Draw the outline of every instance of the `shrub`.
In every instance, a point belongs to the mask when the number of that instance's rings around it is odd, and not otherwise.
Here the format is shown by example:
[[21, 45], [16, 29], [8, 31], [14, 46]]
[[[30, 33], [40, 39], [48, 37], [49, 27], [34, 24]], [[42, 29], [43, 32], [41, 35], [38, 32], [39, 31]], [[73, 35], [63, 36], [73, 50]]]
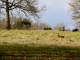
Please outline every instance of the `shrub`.
[[44, 28], [44, 30], [52, 30], [52, 28]]
[[74, 29], [71, 31], [75, 32], [79, 31], [79, 29]]

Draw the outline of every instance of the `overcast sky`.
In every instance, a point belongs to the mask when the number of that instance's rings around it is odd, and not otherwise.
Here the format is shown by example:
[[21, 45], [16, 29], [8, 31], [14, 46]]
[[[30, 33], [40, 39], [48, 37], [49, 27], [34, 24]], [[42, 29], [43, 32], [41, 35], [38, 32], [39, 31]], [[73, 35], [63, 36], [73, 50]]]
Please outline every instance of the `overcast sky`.
[[71, 20], [71, 17], [68, 12], [69, 7], [68, 4], [70, 1], [71, 0], [39, 0], [41, 6], [42, 5], [46, 5], [46, 11], [44, 11], [44, 13], [41, 19], [40, 20], [44, 22], [45, 22], [53, 27], [54, 26], [59, 23], [63, 23], [62, 22], [66, 25], [67, 28], [73, 29], [74, 23], [74, 22], [75, 21]]

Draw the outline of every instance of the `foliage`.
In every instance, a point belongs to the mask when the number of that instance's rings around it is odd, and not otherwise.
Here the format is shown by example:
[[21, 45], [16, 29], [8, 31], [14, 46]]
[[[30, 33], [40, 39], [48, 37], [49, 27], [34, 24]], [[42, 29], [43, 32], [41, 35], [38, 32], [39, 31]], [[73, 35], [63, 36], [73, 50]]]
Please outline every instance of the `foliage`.
[[66, 27], [64, 23], [58, 23], [57, 25], [52, 28], [55, 30], [65, 31]]
[[17, 22], [12, 25], [14, 27], [12, 28], [21, 29], [27, 29], [31, 28], [31, 21], [30, 20], [25, 18], [23, 19], [19, 18], [19, 20], [17, 20]]
[[58, 29], [61, 31], [65, 31], [65, 27], [59, 27]]
[[[51, 26], [49, 25], [44, 22], [35, 22], [29, 19], [25, 18], [18, 18], [14, 16], [15, 17], [10, 17], [10, 22], [12, 30], [13, 29], [25, 29], [38, 30], [36, 29], [41, 30], [45, 30], [43, 29]], [[6, 29], [5, 26], [6, 26], [5, 22], [6, 24], [5, 19], [5, 18], [1, 20], [0, 23], [0, 29]]]
[[44, 30], [52, 30], [52, 28], [44, 28]]
[[32, 24], [31, 29], [34, 30], [38, 30], [36, 29], [40, 30], [44, 30], [44, 28], [50, 27], [50, 25], [45, 23], [46, 22], [32, 22]]
[[80, 31], [78, 30], [80, 29], [74, 29], [71, 31], [76, 32]]

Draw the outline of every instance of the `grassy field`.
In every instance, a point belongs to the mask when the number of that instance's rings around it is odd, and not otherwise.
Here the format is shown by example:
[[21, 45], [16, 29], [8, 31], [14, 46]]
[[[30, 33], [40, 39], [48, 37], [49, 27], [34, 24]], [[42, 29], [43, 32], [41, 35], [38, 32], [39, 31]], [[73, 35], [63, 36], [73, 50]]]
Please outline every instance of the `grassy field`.
[[[68, 31], [70, 32], [66, 31], [68, 32], [64, 31], [65, 32], [61, 31], [45, 30], [29, 30], [31, 31], [27, 30], [0, 30], [0, 60], [80, 60], [80, 33], [78, 32], [72, 32]], [[64, 38], [57, 36], [58, 34], [58, 32], [60, 36], [64, 36]]]

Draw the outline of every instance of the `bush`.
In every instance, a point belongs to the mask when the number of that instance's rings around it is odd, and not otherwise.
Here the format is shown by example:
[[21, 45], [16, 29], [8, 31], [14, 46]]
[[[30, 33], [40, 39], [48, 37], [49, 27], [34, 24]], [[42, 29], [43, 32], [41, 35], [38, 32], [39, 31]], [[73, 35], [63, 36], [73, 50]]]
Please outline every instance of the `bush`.
[[14, 30], [15, 28], [20, 29], [27, 29], [31, 28], [31, 21], [26, 19], [19, 19], [21, 20], [16, 20], [18, 21], [14, 24], [13, 25]]
[[65, 27], [59, 27], [60, 32], [61, 31], [65, 31]]
[[44, 28], [44, 30], [52, 30], [52, 28]]

